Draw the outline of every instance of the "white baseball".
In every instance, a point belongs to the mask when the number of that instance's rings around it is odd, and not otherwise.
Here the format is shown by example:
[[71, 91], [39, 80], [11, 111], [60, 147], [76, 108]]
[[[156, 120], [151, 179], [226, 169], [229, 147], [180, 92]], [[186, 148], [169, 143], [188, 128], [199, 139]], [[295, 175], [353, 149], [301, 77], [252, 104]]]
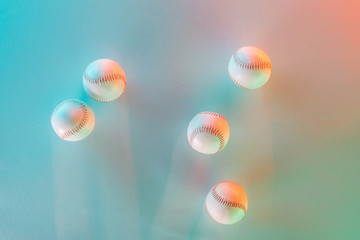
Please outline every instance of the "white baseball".
[[206, 208], [210, 216], [217, 222], [223, 224], [233, 224], [237, 222], [242, 219], [245, 215], [248, 207], [247, 197], [244, 190], [238, 185], [232, 182], [224, 181], [226, 182], [221, 182], [215, 185], [209, 192], [206, 199]]
[[190, 122], [187, 131], [188, 140], [191, 147], [201, 153], [208, 154], [212, 154], [220, 152], [226, 145], [229, 139], [230, 131], [226, 118], [216, 113], [210, 112], [199, 112]]
[[79, 100], [75, 99], [70, 99], [62, 102], [56, 107], [52, 114], [51, 119], [51, 123], [54, 130], [59, 137], [64, 140], [71, 141], [78, 141], [83, 139], [91, 133], [94, 128], [95, 124], [95, 117], [94, 113], [90, 107], [83, 102]]
[[84, 88], [87, 94], [93, 99], [99, 102], [109, 102], [119, 98], [124, 91], [126, 87], [126, 77], [124, 72], [122, 68], [119, 64], [114, 61], [110, 59], [99, 59], [89, 64], [86, 68], [83, 75], [83, 82]]
[[272, 65], [269, 57], [262, 49], [255, 47], [250, 46], [246, 46], [236, 51], [231, 58], [228, 67], [228, 72], [233, 82], [237, 85], [244, 89], [250, 90], [259, 88], [265, 84], [268, 81], [272, 71]]

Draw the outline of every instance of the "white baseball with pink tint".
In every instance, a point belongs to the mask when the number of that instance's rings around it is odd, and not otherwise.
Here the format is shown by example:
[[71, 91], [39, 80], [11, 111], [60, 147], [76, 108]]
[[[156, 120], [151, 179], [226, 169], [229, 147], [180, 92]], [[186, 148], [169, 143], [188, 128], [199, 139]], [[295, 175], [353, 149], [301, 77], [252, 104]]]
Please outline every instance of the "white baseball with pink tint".
[[262, 49], [255, 47], [249, 46], [241, 48], [234, 53], [231, 58], [228, 67], [228, 72], [230, 77], [235, 84], [244, 89], [250, 90], [259, 88], [263, 86], [269, 79], [272, 71], [272, 65], [269, 57]]
[[217, 184], [211, 189], [207, 196], [206, 201], [206, 208], [210, 216], [217, 222], [223, 224], [233, 224], [237, 222], [242, 219], [245, 215], [247, 211], [248, 206], [248, 202], [247, 197], [244, 190], [238, 185], [232, 182], [225, 181]]
[[94, 113], [90, 107], [83, 102], [79, 100], [75, 99], [69, 99], [60, 103], [55, 109], [52, 114], [51, 119], [51, 123], [54, 130], [59, 137], [64, 140], [69, 141], [78, 141], [83, 139], [87, 137], [91, 133], [94, 128], [95, 124], [95, 117]]
[[83, 77], [83, 85], [85, 90], [89, 97], [99, 102], [109, 102], [119, 98], [124, 91], [126, 87], [126, 77], [124, 72], [122, 68], [119, 64], [114, 61], [110, 59], [98, 59], [87, 66], [84, 72]]
[[187, 131], [188, 140], [191, 147], [201, 153], [208, 154], [214, 154], [220, 152], [226, 145], [229, 139], [230, 131], [229, 126], [225, 117], [213, 112], [199, 112], [190, 122]]

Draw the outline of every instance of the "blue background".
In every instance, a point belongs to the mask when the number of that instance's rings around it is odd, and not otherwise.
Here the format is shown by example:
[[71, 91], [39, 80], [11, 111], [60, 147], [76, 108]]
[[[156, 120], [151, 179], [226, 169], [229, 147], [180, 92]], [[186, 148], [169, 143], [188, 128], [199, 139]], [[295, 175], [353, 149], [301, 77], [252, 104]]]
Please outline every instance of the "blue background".
[[[1, 118], [0, 157], [0, 239], [158, 239], [356, 239], [360, 237], [358, 224], [360, 192], [359, 188], [360, 98], [360, 58], [359, 1], [348, 1], [344, 4], [337, 1], [253, 1], [164, 1], [8, 1], [0, 0], [0, 114]], [[273, 74], [268, 84], [259, 90], [247, 92], [233, 84], [227, 74], [227, 64], [232, 54], [238, 47], [253, 45], [263, 48], [273, 61]], [[127, 78], [127, 91], [116, 101], [106, 104], [97, 103], [87, 97], [82, 88], [82, 74], [87, 64], [98, 58], [112, 58], [124, 68]], [[192, 150], [187, 142], [186, 128], [193, 116], [200, 111], [214, 111], [228, 118], [231, 132], [228, 146], [218, 155], [203, 155]], [[80, 142], [64, 142], [51, 129], [50, 116], [57, 104], [68, 98], [78, 98], [88, 103], [96, 113], [96, 125], [92, 135]], [[231, 180], [243, 186], [249, 198], [249, 211], [242, 221], [230, 226], [219, 225], [207, 215], [204, 205], [206, 194], [212, 186], [223, 180]]]

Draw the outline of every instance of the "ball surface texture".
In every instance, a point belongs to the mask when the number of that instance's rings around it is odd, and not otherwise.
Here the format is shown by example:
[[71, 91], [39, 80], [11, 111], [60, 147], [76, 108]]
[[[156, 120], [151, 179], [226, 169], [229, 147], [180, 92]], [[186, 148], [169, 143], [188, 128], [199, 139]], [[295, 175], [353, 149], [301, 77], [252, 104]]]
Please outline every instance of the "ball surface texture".
[[54, 130], [59, 137], [64, 140], [69, 141], [78, 141], [83, 139], [91, 133], [94, 128], [95, 124], [95, 117], [94, 113], [90, 107], [83, 102], [79, 100], [75, 99], [69, 99], [60, 103], [55, 109], [52, 114], [51, 119], [51, 123]]
[[241, 48], [234, 53], [231, 58], [228, 67], [228, 72], [230, 77], [234, 83], [242, 88], [249, 90], [256, 89], [261, 87], [268, 81], [272, 71], [272, 65], [269, 57], [262, 49], [255, 47], [249, 46]]
[[216, 113], [210, 112], [199, 112], [190, 122], [187, 131], [188, 140], [191, 147], [201, 153], [208, 154], [214, 154], [220, 152], [226, 145], [229, 139], [230, 131], [226, 118]]
[[242, 219], [245, 215], [247, 210], [248, 204], [247, 197], [244, 190], [238, 185], [232, 182], [226, 181], [217, 184], [211, 189], [207, 196], [206, 201], [206, 208], [210, 216], [217, 222], [223, 224], [233, 224], [237, 222]]
[[122, 68], [119, 64], [114, 61], [110, 59], [99, 59], [89, 64], [86, 68], [83, 75], [83, 82], [84, 88], [87, 94], [93, 99], [99, 102], [109, 102], [119, 98], [124, 91], [126, 87], [126, 77], [124, 72]]

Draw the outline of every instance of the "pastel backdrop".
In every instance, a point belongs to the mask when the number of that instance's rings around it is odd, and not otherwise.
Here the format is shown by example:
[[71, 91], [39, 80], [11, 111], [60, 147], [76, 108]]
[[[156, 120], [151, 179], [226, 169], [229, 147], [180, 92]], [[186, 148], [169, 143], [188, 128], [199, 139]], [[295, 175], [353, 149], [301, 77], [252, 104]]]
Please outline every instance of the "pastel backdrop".
[[[282, 1], [247, 0], [241, 1], [167, 1], [163, 0], [147, 1], [1, 1], [0, 6], [0, 114], [1, 118], [0, 157], [0, 239], [61, 239], [350, 239], [360, 238], [358, 226], [360, 130], [359, 104], [360, 100], [360, 21], [358, 1]], [[86, 96], [82, 87], [82, 74], [87, 64], [98, 58], [112, 58], [122, 66], [127, 76], [127, 90], [117, 101], [106, 104], [97, 103]], [[235, 50], [248, 44], [263, 48], [271, 58], [274, 70], [270, 80], [261, 90], [244, 91], [232, 83], [227, 73], [228, 61]], [[79, 98], [91, 106], [96, 114], [96, 125], [92, 134], [82, 142], [63, 142], [52, 130], [49, 117], [57, 104], [68, 98]], [[214, 111], [226, 117], [230, 126], [230, 139], [225, 149], [217, 155], [203, 155], [191, 149], [186, 138], [187, 125], [193, 116], [200, 111]], [[223, 180], [233, 181], [241, 185], [247, 193], [249, 204], [247, 215], [238, 224], [227, 226], [217, 224], [207, 214], [204, 206], [206, 194], [212, 186]]]

